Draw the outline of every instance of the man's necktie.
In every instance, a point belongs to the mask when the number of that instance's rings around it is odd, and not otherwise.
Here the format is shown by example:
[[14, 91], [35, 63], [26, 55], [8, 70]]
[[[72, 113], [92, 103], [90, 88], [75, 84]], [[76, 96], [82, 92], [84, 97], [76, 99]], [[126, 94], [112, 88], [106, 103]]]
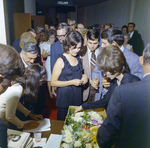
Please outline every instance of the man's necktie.
[[92, 52], [91, 57], [90, 66], [91, 64], [91, 79], [92, 77], [92, 72], [94, 71], [96, 62], [95, 49], [94, 51], [90, 51]]

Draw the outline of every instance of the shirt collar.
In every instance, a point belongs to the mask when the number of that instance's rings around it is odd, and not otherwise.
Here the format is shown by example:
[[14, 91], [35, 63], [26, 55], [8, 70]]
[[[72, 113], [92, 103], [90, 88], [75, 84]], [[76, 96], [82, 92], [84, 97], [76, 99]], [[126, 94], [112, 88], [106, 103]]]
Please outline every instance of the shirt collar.
[[150, 75], [150, 73], [145, 73], [147, 74], [144, 74], [143, 78], [147, 76], [148, 75]]
[[26, 69], [28, 66], [24, 61], [21, 54], [20, 55], [20, 56], [25, 67]]
[[130, 36], [130, 38], [132, 38], [134, 31], [129, 34]]
[[[88, 55], [92, 54], [92, 52], [87, 45], [88, 53]], [[100, 48], [98, 48], [96, 49], [95, 50], [95, 55], [96, 55], [100, 52], [97, 50]]]
[[122, 45], [120, 49], [123, 53], [124, 50], [124, 46]]

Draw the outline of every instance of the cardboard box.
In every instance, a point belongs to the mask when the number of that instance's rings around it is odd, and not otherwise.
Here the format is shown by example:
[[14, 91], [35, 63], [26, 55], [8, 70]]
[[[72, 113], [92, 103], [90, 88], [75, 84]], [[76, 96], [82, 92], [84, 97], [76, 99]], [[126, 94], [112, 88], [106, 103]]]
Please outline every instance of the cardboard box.
[[[83, 110], [82, 108], [81, 113], [82, 111], [86, 112], [95, 111], [99, 114], [103, 116], [104, 120], [107, 116], [106, 114], [106, 110], [103, 108], [96, 108], [98, 109], [93, 109]], [[68, 111], [67, 116], [70, 115], [72, 115], [77, 107], [80, 107], [78, 106], [69, 106], [69, 107]], [[66, 124], [66, 120], [65, 119], [64, 126]], [[62, 141], [60, 144], [60, 148], [61, 148]]]
[[[103, 108], [96, 108], [98, 109], [94, 109], [82, 110], [80, 111], [90, 112], [91, 111], [95, 111], [99, 114], [103, 116], [104, 120], [107, 116], [106, 114], [106, 110]], [[77, 107], [80, 107], [78, 106], [69, 106], [68, 112], [67, 115], [72, 115]], [[65, 123], [66, 123], [66, 122], [65, 121]]]

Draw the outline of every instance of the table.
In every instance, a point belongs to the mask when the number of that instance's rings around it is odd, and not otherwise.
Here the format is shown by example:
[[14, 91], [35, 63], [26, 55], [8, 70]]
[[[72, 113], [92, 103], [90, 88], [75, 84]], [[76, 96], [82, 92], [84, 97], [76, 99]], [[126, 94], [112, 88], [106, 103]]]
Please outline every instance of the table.
[[50, 131], [46, 131], [42, 132], [43, 134], [43, 136], [41, 137], [45, 138], [49, 138], [50, 134], [61, 134], [61, 130], [62, 130], [64, 125], [64, 121], [56, 120], [50, 120], [51, 124], [51, 130]]
[[[61, 134], [61, 130], [62, 130], [64, 125], [64, 121], [56, 120], [50, 120], [51, 124], [51, 130], [49, 131], [43, 131], [42, 134], [42, 138], [47, 138], [47, 141], [49, 137], [50, 135], [51, 134]], [[34, 137], [32, 133], [31, 136], [32, 137]], [[40, 147], [35, 147], [38, 148]]]

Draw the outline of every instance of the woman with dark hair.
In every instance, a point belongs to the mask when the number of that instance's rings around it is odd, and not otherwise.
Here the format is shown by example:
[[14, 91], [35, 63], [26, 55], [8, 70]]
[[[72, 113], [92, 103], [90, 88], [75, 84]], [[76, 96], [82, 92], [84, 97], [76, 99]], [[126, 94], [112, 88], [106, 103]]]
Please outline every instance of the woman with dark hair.
[[122, 33], [123, 34], [127, 34], [128, 32], [128, 26], [124, 25], [123, 25], [121, 29]]
[[[50, 96], [51, 98], [52, 96], [51, 87], [50, 83], [51, 77], [51, 73], [50, 58], [50, 52], [51, 44], [53, 44], [56, 38], [56, 31], [54, 30], [50, 30], [46, 32], [45, 31], [45, 36], [47, 40], [43, 42], [42, 43], [41, 41], [39, 46], [41, 51], [41, 55], [43, 59], [45, 59], [46, 59], [45, 66], [47, 74], [47, 83]], [[42, 39], [42, 37], [41, 39], [39, 34], [39, 39], [43, 40]], [[43, 61], [45, 60], [43, 60], [41, 60]]]
[[97, 66], [100, 71], [102, 71], [103, 75], [108, 78], [110, 79], [110, 87], [109, 87], [107, 92], [104, 96], [103, 99], [97, 100], [99, 101], [85, 103], [76, 109], [76, 112], [81, 110], [83, 108], [84, 110], [89, 109], [103, 108], [107, 109], [108, 104], [115, 87], [121, 85], [138, 81], [140, 81], [140, 79], [136, 76], [129, 73], [129, 68], [125, 58], [122, 51], [116, 46], [112, 45], [109, 46], [104, 48], [98, 56], [97, 59]]
[[26, 68], [25, 72], [22, 76], [17, 78], [15, 82], [13, 82], [11, 86], [2, 94], [0, 96], [0, 116], [1, 120], [7, 124], [8, 126], [8, 122], [10, 122], [16, 126], [19, 129], [23, 128], [24, 129], [29, 129], [36, 128], [39, 124], [39, 123], [34, 121], [32, 122], [26, 123], [17, 118], [15, 114], [16, 112], [16, 110], [18, 110], [24, 114], [26, 116], [28, 116], [35, 120], [42, 119], [43, 119], [42, 115], [35, 115], [33, 114], [22, 105], [19, 101], [20, 97], [24, 95], [25, 99], [28, 101], [32, 102], [36, 102], [37, 100], [37, 95], [39, 90], [40, 84], [41, 86], [43, 82], [45, 82], [47, 77], [45, 68], [37, 64], [31, 64]]
[[86, 84], [87, 82], [87, 77], [86, 75], [82, 75], [83, 67], [82, 69], [81, 61], [78, 55], [78, 52], [82, 49], [83, 45], [83, 39], [80, 33], [75, 31], [72, 31], [67, 34], [67, 35], [64, 42], [63, 43], [64, 54], [60, 55], [60, 56], [57, 60], [54, 66], [52, 75], [51, 80], [51, 85], [57, 87], [57, 97], [56, 101], [57, 111], [57, 119], [60, 120], [65, 120], [65, 116], [67, 115], [68, 107], [71, 105], [75, 105], [77, 106], [82, 104], [82, 85]]
[[112, 28], [112, 24], [110, 23], [106, 23], [105, 25], [105, 29], [110, 28]]

